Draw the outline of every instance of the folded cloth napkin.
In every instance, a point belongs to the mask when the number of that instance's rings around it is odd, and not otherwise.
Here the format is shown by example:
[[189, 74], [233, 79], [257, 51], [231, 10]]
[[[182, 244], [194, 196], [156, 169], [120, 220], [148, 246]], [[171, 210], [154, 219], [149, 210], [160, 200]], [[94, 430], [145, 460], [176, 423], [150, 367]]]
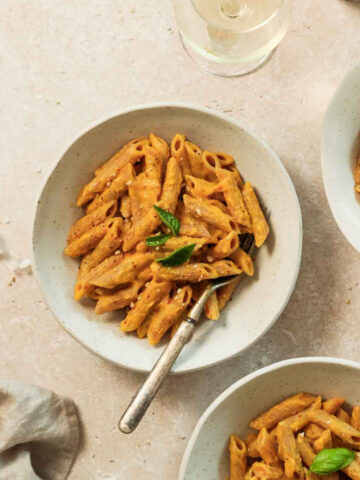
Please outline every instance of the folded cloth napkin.
[[54, 393], [39, 387], [14, 381], [0, 379], [0, 480], [62, 480], [66, 479], [76, 456], [79, 446], [80, 435], [79, 422], [75, 405], [71, 400], [61, 397]]

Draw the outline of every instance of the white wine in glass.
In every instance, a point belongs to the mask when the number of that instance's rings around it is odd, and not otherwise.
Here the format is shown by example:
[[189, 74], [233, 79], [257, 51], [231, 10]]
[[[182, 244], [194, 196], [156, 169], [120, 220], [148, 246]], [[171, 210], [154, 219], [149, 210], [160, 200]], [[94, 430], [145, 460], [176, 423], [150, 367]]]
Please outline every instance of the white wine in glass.
[[213, 73], [228, 76], [234, 76], [248, 73], [262, 65], [280, 42], [286, 33], [290, 21], [292, 0], [173, 0], [175, 15], [180, 35], [185, 48], [189, 54], [200, 66]]

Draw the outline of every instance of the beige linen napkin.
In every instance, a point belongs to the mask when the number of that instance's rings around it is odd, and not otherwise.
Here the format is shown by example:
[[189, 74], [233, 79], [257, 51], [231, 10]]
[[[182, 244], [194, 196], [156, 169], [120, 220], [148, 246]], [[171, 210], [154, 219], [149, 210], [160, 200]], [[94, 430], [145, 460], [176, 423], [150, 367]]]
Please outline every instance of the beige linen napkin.
[[78, 450], [80, 437], [79, 428], [79, 422], [74, 402], [42, 388], [14, 381], [0, 379], [0, 480], [65, 480], [70, 470]]

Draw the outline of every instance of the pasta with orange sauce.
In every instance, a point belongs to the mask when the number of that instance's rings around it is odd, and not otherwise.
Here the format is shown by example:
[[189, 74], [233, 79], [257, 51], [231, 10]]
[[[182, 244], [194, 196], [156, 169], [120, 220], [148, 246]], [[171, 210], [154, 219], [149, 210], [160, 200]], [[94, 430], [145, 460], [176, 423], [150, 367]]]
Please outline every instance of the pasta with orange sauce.
[[[245, 478], [256, 477], [261, 480], [321, 480], [339, 480], [339, 476], [346, 476], [353, 480], [360, 480], [360, 433], [358, 419], [360, 406], [354, 406], [351, 414], [342, 408], [345, 399], [341, 397], [334, 397], [322, 402], [321, 396], [315, 396], [308, 393], [301, 392], [284, 400], [268, 409], [250, 422], [249, 426], [258, 432], [248, 434], [244, 442], [232, 432], [229, 439], [230, 480], [241, 480]], [[319, 427], [318, 435], [307, 434], [310, 426]], [[335, 459], [336, 454], [341, 456]]]
[[[241, 234], [253, 234], [258, 248], [264, 243], [269, 232], [269, 228], [251, 184], [243, 182], [232, 155], [222, 152], [205, 151], [178, 132], [169, 143], [152, 133], [147, 137], [140, 137], [128, 142], [106, 162], [97, 168], [93, 179], [80, 190], [76, 204], [84, 209], [84, 215], [71, 227], [64, 253], [70, 257], [82, 257], [74, 294], [77, 301], [86, 296], [96, 301], [95, 312], [101, 314], [120, 309], [126, 309], [126, 316], [119, 326], [123, 332], [136, 332], [140, 339], [146, 337], [151, 345], [157, 344], [167, 332], [174, 333], [207, 281], [218, 277], [244, 273], [251, 276], [255, 273], [252, 260], [241, 248]], [[206, 304], [204, 312], [209, 319], [216, 320], [236, 289], [237, 280], [213, 294]], [[234, 456], [242, 445], [234, 439]], [[357, 415], [351, 422], [358, 422]]]

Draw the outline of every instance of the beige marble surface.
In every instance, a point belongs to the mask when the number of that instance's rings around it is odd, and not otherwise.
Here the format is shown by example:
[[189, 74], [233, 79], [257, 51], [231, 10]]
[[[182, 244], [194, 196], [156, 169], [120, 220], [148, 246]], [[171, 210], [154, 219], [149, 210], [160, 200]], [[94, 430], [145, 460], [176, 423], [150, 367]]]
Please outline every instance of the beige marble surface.
[[[269, 63], [252, 75], [233, 79], [217, 78], [198, 71], [189, 61], [177, 38], [170, 2], [150, 0], [61, 0], [3, 0], [0, 4], [0, 103], [2, 115], [0, 121], [0, 238], [8, 252], [0, 261], [1, 328], [0, 333], [0, 376], [33, 382], [74, 398], [82, 418], [84, 438], [82, 448], [70, 478], [92, 480], [175, 479], [186, 443], [199, 416], [214, 398], [237, 379], [258, 368], [285, 358], [310, 355], [329, 355], [359, 360], [360, 257], [340, 233], [330, 213], [322, 184], [320, 164], [320, 135], [323, 115], [335, 88], [360, 57], [360, 6], [343, 0], [296, 0], [291, 30]], [[33, 275], [21, 274], [11, 286], [12, 270], [17, 259], [29, 257], [33, 204], [43, 177], [61, 149], [88, 123], [123, 107], [160, 100], [186, 101], [208, 106], [244, 121], [276, 150], [292, 177], [299, 196], [304, 220], [304, 245], [302, 265], [296, 289], [283, 315], [267, 335], [245, 354], [222, 365], [202, 372], [168, 379], [138, 430], [131, 436], [120, 435], [116, 426], [120, 414], [143, 379], [142, 375], [117, 368], [92, 355], [62, 330], [43, 303]]]

